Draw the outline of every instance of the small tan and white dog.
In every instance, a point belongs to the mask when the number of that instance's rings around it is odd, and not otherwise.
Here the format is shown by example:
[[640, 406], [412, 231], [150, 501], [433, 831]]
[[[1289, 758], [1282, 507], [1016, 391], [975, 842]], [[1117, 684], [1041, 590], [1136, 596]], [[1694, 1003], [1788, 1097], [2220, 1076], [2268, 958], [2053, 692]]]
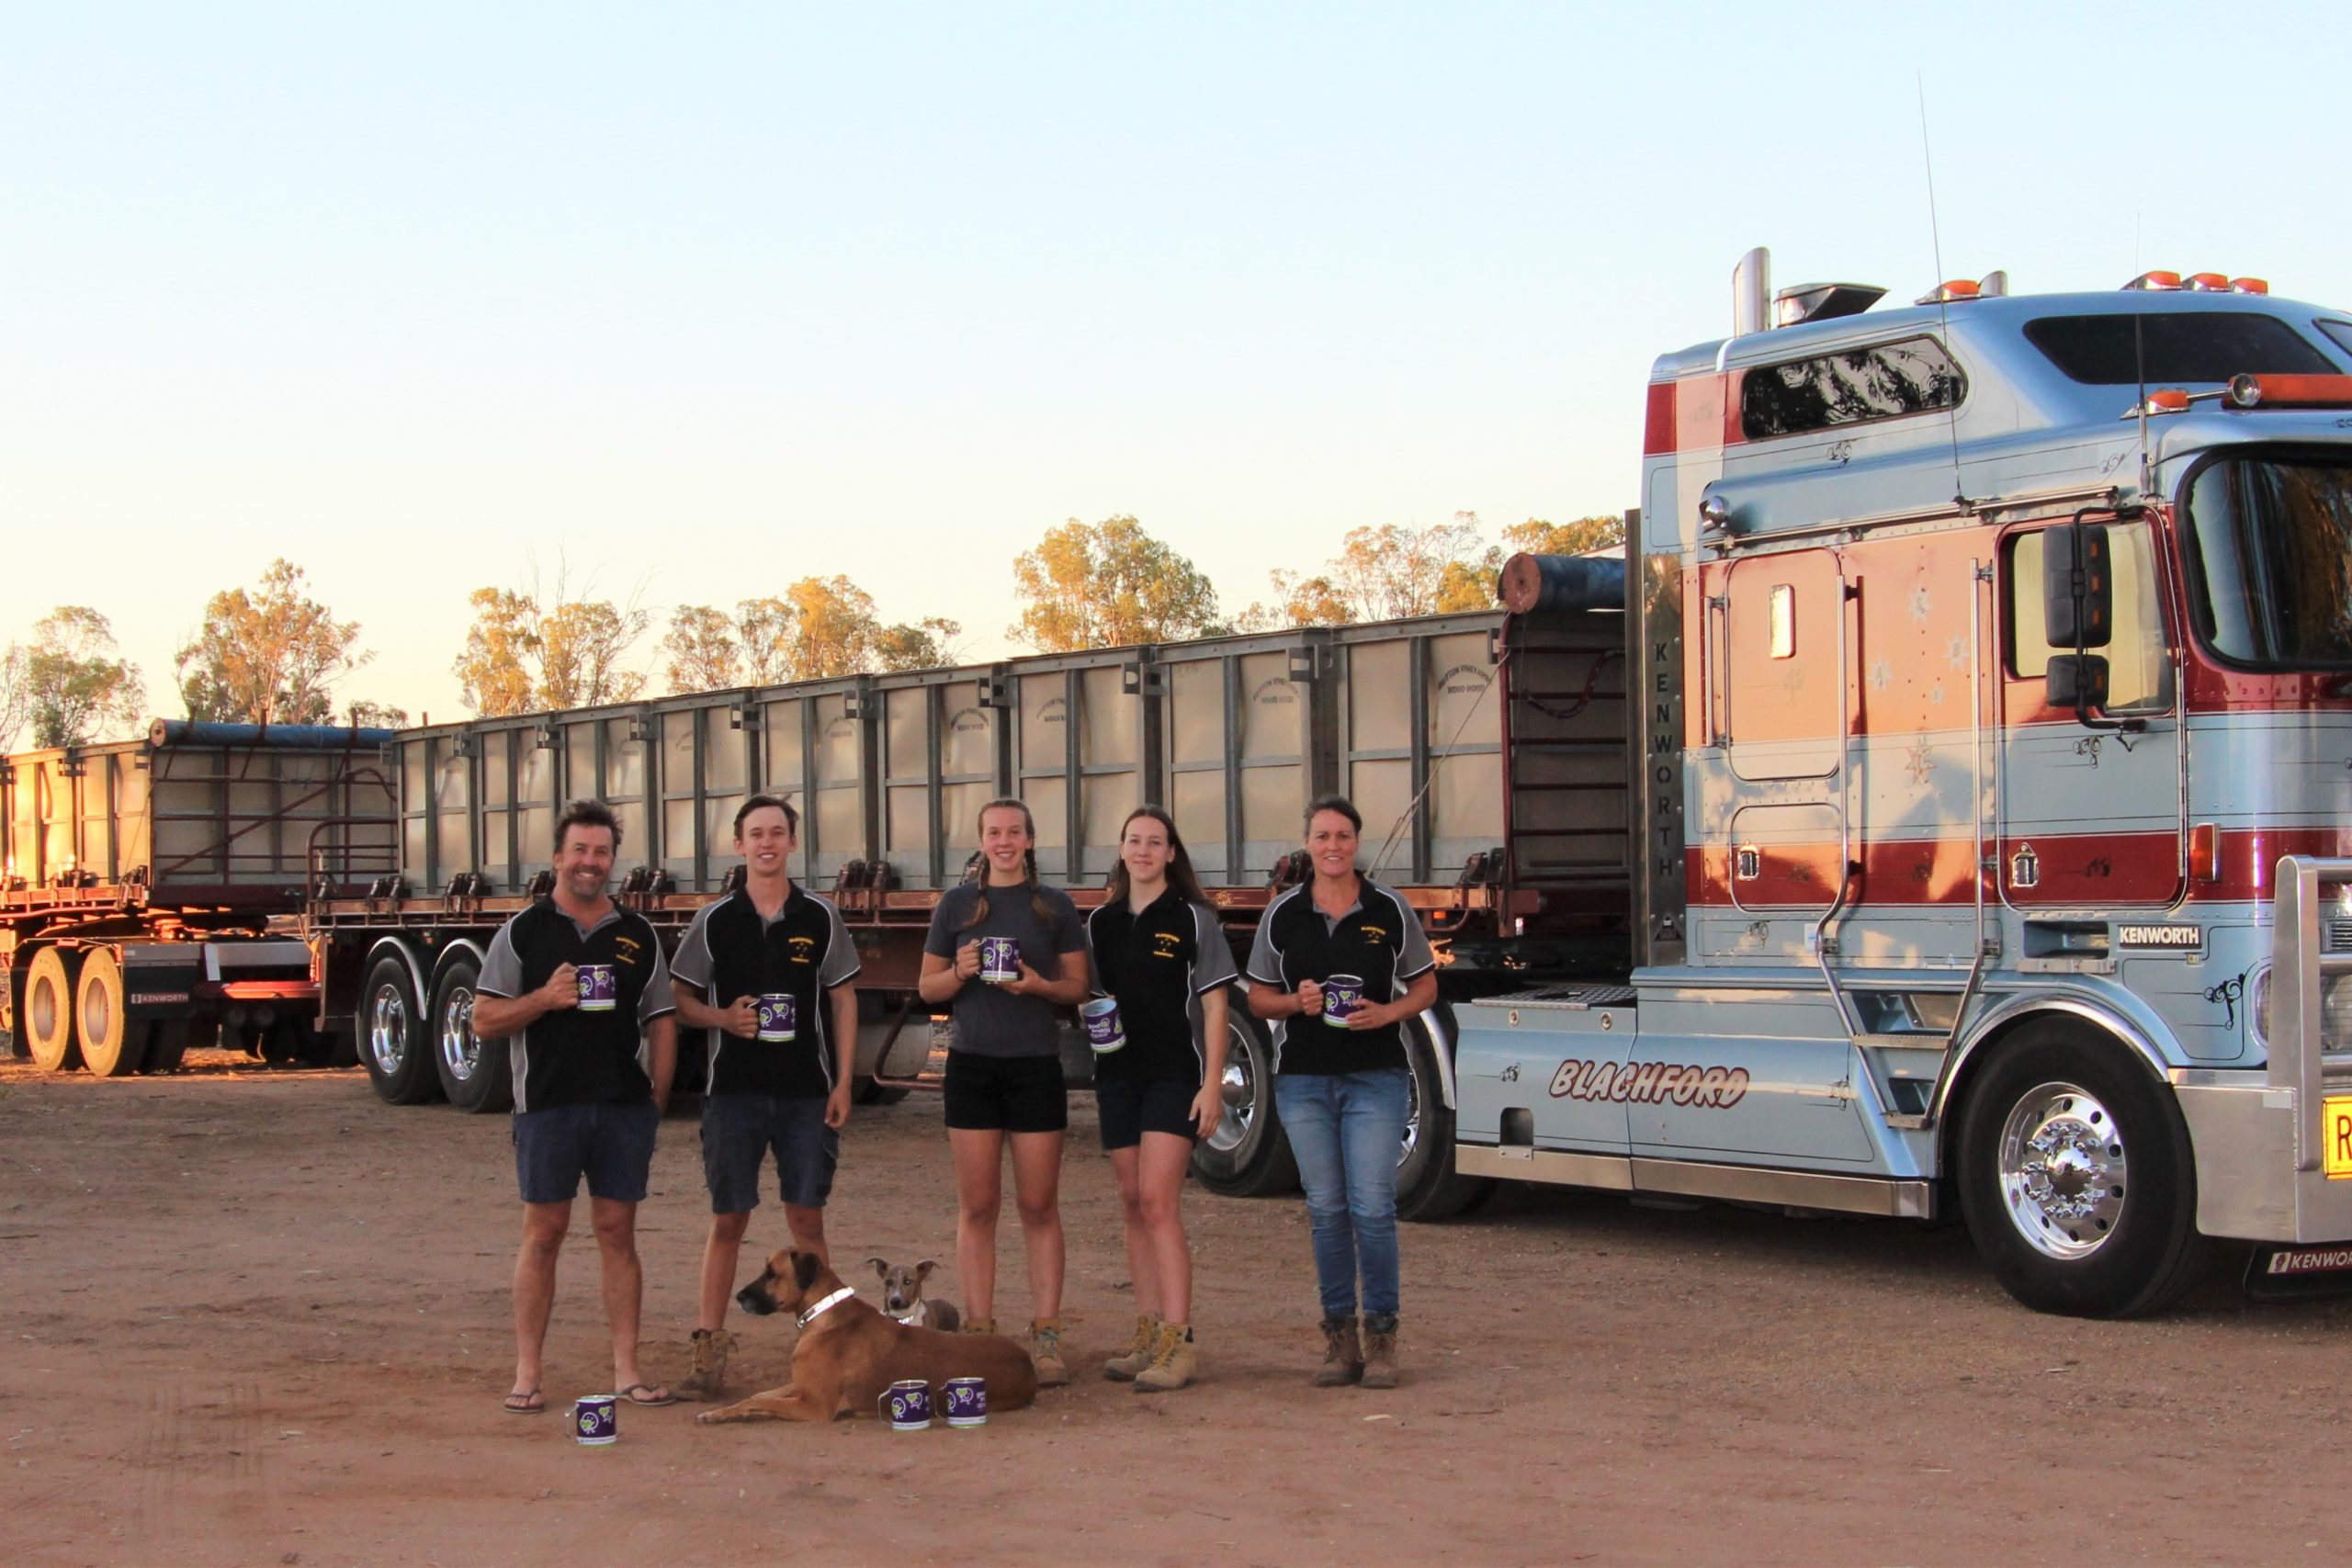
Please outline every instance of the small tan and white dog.
[[954, 1333], [961, 1322], [957, 1309], [950, 1302], [924, 1300], [922, 1293], [923, 1283], [937, 1266], [936, 1260], [926, 1258], [910, 1267], [894, 1265], [876, 1256], [866, 1260], [880, 1279], [883, 1298], [882, 1308], [887, 1315], [907, 1325]]

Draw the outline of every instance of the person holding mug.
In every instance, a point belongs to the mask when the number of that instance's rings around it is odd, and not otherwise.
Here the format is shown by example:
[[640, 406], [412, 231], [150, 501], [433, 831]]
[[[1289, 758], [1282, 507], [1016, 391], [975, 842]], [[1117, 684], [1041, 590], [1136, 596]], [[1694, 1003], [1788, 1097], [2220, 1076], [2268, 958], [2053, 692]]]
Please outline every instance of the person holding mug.
[[1250, 1010], [1274, 1028], [1274, 1102], [1298, 1166], [1308, 1207], [1327, 1353], [1314, 1386], [1396, 1385], [1399, 1285], [1396, 1179], [1409, 1102], [1409, 1075], [1401, 1024], [1437, 1001], [1436, 962], [1418, 918], [1401, 896], [1355, 869], [1363, 818], [1346, 798], [1329, 795], [1309, 804], [1305, 844], [1312, 874], [1272, 901], [1261, 918], [1247, 966]]
[[1227, 988], [1238, 976], [1231, 949], [1168, 811], [1147, 804], [1127, 816], [1103, 902], [1087, 918], [1087, 932], [1098, 994], [1115, 1005], [1088, 1004], [1089, 1039], [1097, 1052], [1095, 1087], [1102, 1141], [1113, 1162], [1123, 1203], [1126, 1253], [1138, 1312], [1135, 1337], [1126, 1353], [1105, 1363], [1104, 1375], [1146, 1393], [1183, 1388], [1197, 1374], [1190, 1313], [1192, 1258], [1179, 1208], [1183, 1182], [1195, 1144], [1209, 1134], [1222, 1113], [1221, 1082], [1227, 1042]]
[[1068, 1115], [1055, 1008], [1080, 1005], [1089, 994], [1089, 968], [1082, 926], [1069, 895], [1038, 883], [1034, 853], [1035, 827], [1024, 802], [1011, 798], [989, 801], [978, 814], [981, 863], [972, 879], [946, 892], [933, 912], [917, 985], [922, 1001], [950, 1010], [951, 1033], [944, 1096], [958, 1195], [957, 1260], [968, 1332], [994, 1333], [995, 1240], [1005, 1150], [1009, 1144], [1033, 1303], [1032, 1351], [1042, 1386], [1069, 1382], [1058, 1318], [1066, 1258], [1057, 1183]]

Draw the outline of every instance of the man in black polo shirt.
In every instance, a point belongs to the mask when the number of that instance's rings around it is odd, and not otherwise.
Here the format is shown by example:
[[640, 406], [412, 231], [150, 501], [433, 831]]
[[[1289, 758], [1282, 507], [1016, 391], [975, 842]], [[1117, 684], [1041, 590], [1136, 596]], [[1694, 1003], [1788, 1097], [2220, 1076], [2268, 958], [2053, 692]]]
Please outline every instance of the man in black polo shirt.
[[635, 1210], [646, 1193], [655, 1135], [675, 1067], [675, 1029], [671, 983], [658, 936], [641, 915], [619, 908], [606, 894], [621, 835], [616, 817], [602, 801], [569, 803], [555, 823], [554, 891], [509, 920], [490, 944], [479, 979], [471, 1025], [480, 1036], [508, 1039], [514, 1080], [514, 1141], [526, 1222], [513, 1284], [517, 1364], [506, 1410], [526, 1416], [545, 1410], [541, 1359], [560, 1254], [581, 1178], [587, 1176], [614, 1356], [614, 1389], [639, 1405], [670, 1404], [675, 1394], [640, 1378], [637, 1355], [643, 1279], [634, 1238]]
[[788, 872], [797, 845], [797, 813], [781, 798], [757, 794], [744, 802], [735, 818], [735, 847], [746, 859], [742, 886], [698, 912], [678, 947], [675, 974], [678, 1007], [686, 1026], [705, 1031], [707, 1069], [702, 1128], [703, 1160], [714, 1213], [702, 1269], [698, 1325], [692, 1337], [693, 1369], [681, 1392], [690, 1398], [711, 1399], [720, 1391], [734, 1339], [722, 1326], [751, 1212], [758, 1205], [761, 1168], [773, 1150], [792, 1246], [829, 1259], [822, 1216], [838, 1160], [839, 1130], [849, 1118], [857, 1020], [854, 977], [861, 965], [836, 906], [795, 886]]

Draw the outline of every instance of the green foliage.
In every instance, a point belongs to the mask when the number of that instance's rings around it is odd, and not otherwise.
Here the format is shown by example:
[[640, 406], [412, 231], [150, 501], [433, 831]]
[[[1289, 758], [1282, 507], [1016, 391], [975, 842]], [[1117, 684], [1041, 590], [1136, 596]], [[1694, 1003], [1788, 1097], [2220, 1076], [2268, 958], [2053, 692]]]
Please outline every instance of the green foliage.
[[1625, 539], [1624, 517], [1615, 514], [1595, 514], [1555, 525], [1534, 517], [1505, 528], [1501, 534], [1506, 551], [1561, 555], [1577, 555], [1623, 546]]
[[846, 577], [805, 578], [788, 586], [783, 596], [741, 600], [732, 616], [712, 606], [686, 605], [675, 610], [662, 645], [672, 691], [681, 693], [877, 671], [933, 668], [952, 662], [960, 624], [937, 616], [909, 624], [882, 624], [871, 596]]
[[373, 654], [356, 650], [359, 623], [336, 621], [326, 606], [306, 596], [303, 570], [281, 558], [271, 562], [254, 591], [238, 588], [216, 593], [207, 602], [200, 631], [176, 652], [176, 682], [189, 718], [263, 724], [315, 724], [334, 721], [334, 686], [339, 679], [369, 661]]
[[650, 615], [636, 605], [568, 596], [560, 573], [552, 593], [481, 587], [469, 596], [476, 618], [454, 667], [469, 706], [484, 717], [627, 701], [642, 693], [646, 676], [622, 666], [628, 650], [649, 628]]
[[91, 607], [62, 605], [35, 624], [29, 645], [12, 645], [0, 659], [0, 745], [11, 745], [28, 725], [33, 746], [43, 749], [77, 745], [106, 737], [107, 731], [128, 732], [138, 727], [146, 697], [138, 668], [116, 656], [119, 651], [107, 618]]
[[1216, 593], [1209, 580], [1187, 558], [1148, 534], [1132, 515], [1118, 515], [1090, 525], [1074, 518], [1047, 532], [1037, 547], [1015, 560], [1015, 590], [1023, 609], [1007, 636], [1047, 653], [1183, 639], [1218, 633]]

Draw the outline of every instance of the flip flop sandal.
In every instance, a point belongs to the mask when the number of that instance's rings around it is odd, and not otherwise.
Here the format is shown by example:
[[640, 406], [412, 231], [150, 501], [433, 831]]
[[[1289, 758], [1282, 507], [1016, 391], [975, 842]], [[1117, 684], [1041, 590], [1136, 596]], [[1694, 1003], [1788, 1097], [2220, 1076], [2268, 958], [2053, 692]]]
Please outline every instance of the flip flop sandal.
[[506, 1413], [514, 1416], [533, 1416], [545, 1413], [547, 1406], [541, 1390], [536, 1388], [526, 1393], [514, 1393], [506, 1396], [503, 1406]]
[[641, 1393], [650, 1396], [657, 1386], [639, 1382], [618, 1391], [618, 1395], [635, 1405], [645, 1407], [657, 1407], [669, 1405], [677, 1402], [675, 1392], [664, 1392], [661, 1397], [639, 1397]]

